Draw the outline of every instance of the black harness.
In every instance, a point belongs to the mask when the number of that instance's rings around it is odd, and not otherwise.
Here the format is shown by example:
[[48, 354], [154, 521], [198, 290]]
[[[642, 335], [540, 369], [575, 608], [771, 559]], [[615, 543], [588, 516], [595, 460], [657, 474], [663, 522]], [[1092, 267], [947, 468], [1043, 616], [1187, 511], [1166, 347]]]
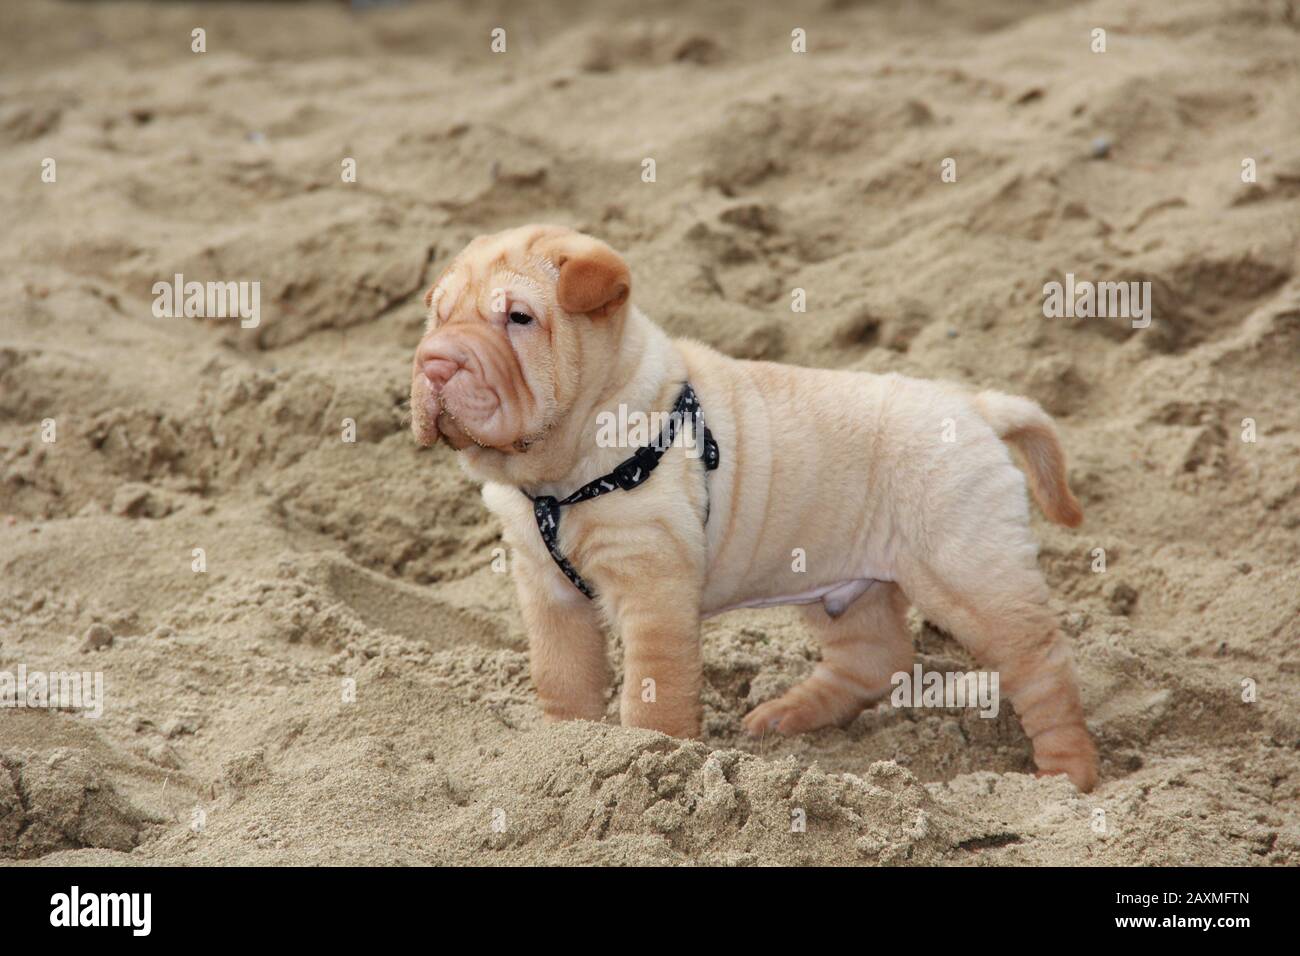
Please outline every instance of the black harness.
[[[720, 459], [719, 446], [704, 423], [703, 414], [692, 386], [684, 382], [682, 390], [659, 437], [648, 446], [640, 448], [611, 472], [589, 482], [565, 498], [526, 495], [534, 503], [534, 513], [543, 542], [559, 568], [573, 585], [589, 599], [594, 598], [594, 592], [562, 553], [557, 543], [561, 507], [589, 500], [618, 489], [630, 491], [646, 481], [675, 439], [679, 425], [688, 416], [695, 419], [697, 439], [703, 435], [703, 460], [707, 472], [717, 469]], [[709, 518], [706, 504], [705, 523]]]

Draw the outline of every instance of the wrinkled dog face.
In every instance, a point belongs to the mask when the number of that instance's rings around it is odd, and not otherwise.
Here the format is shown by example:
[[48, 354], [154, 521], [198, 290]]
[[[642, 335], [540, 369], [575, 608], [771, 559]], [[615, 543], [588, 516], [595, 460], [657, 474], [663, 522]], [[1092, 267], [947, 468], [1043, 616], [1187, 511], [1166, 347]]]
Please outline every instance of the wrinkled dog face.
[[607, 245], [582, 234], [558, 227], [526, 226], [473, 240], [425, 295], [430, 315], [425, 335], [415, 353], [411, 392], [412, 430], [420, 445], [432, 445], [441, 437], [458, 450], [474, 445], [507, 453], [525, 452], [571, 405], [583, 373], [578, 337], [598, 329], [605, 335], [617, 335], [631, 286], [627, 266]]

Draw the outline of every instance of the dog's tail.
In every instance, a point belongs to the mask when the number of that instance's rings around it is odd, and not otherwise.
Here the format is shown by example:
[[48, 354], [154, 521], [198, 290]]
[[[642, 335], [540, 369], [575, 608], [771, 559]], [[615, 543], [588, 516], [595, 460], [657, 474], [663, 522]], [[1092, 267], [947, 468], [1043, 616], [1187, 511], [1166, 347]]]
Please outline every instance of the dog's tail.
[[1064, 453], [1051, 418], [1038, 404], [1028, 399], [992, 391], [982, 391], [974, 397], [975, 408], [1001, 439], [1020, 452], [1024, 459], [1031, 493], [1049, 520], [1070, 527], [1077, 527], [1083, 520], [1082, 510], [1067, 483]]

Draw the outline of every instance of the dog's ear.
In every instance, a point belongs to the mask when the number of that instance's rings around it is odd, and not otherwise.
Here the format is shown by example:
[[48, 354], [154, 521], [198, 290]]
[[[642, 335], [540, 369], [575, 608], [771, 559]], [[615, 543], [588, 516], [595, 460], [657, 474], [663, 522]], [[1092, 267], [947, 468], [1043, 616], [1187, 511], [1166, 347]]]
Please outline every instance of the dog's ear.
[[603, 318], [613, 315], [627, 302], [630, 294], [630, 271], [624, 260], [604, 242], [579, 233], [569, 233], [547, 241], [541, 252], [559, 271], [556, 290], [557, 302], [565, 312]]

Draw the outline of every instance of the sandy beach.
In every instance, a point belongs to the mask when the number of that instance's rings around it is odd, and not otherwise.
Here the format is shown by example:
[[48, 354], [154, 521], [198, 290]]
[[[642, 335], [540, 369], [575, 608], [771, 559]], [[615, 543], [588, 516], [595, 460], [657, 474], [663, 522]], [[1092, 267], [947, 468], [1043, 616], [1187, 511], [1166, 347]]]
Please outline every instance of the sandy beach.
[[[930, 2], [495, 4], [87, 4], [44, 1], [0, 5], [0, 209], [0, 672], [100, 675], [100, 713], [35, 705], [0, 710], [0, 864], [1297, 865], [1300, 854], [1300, 7], [1288, 2]], [[448, 448], [418, 449], [407, 429], [410, 359], [424, 323], [423, 292], [471, 237], [547, 220], [599, 235], [628, 258], [638, 306], [666, 328], [744, 358], [938, 378], [1030, 396], [1057, 418], [1086, 522], [1073, 531], [1033, 518], [1055, 611], [1072, 639], [1102, 778], [1093, 794], [1033, 773], [1029, 744], [1009, 706], [992, 720], [968, 710], [874, 708], [844, 727], [787, 739], [749, 739], [740, 718], [810, 672], [818, 652], [791, 609], [734, 612], [704, 624], [704, 736], [691, 742], [618, 726], [616, 695], [605, 723], [543, 724], [498, 530]], [[1150, 319], [1044, 315], [1044, 285], [1070, 281], [1150, 283]], [[184, 280], [258, 283], [257, 320], [158, 315], [155, 284]], [[929, 670], [971, 669], [964, 649], [912, 612], [918, 661]]]

